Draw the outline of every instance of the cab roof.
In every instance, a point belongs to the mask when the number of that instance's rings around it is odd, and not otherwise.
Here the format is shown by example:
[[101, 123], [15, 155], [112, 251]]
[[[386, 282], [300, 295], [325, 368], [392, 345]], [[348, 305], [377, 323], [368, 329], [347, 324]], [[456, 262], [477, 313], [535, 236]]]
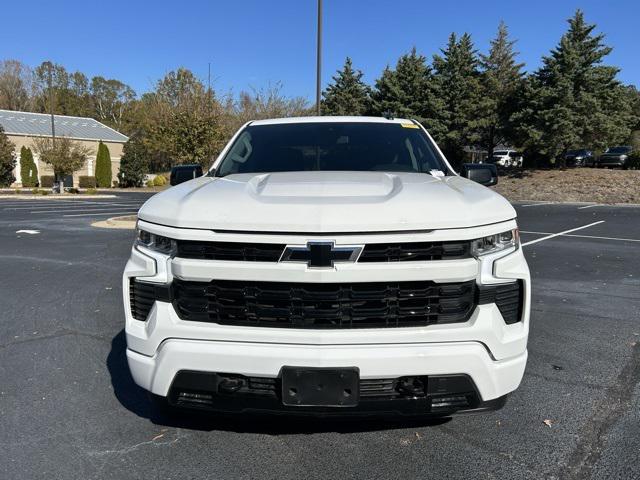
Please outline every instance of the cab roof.
[[297, 123], [343, 123], [347, 122], [368, 123], [387, 123], [391, 124], [414, 123], [412, 119], [396, 118], [389, 119], [383, 117], [361, 116], [307, 116], [305, 117], [295, 117], [281, 118], [258, 120], [250, 122], [250, 125], [296, 124]]

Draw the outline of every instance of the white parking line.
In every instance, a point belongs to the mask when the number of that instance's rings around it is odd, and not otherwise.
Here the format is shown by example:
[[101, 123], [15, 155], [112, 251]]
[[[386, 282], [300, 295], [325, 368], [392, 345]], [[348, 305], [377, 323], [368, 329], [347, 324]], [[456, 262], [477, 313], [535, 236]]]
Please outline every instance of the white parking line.
[[599, 224], [606, 222], [602, 220], [584, 226], [578, 227], [561, 232], [550, 234], [544, 237], [527, 242], [522, 244], [522, 247], [530, 245], [550, 239], [559, 236], [565, 235], [572, 232], [580, 230]]
[[95, 211], [111, 209], [119, 207], [125, 209], [130, 209], [135, 208], [140, 206], [138, 205], [121, 205], [117, 204], [119, 205], [102, 206], [74, 207], [62, 209], [52, 210], [33, 210], [29, 213], [51, 213], [81, 211]]
[[[613, 241], [634, 242], [640, 242], [640, 239], [636, 239], [615, 237], [594, 236], [586, 235], [566, 234], [561, 236], [563, 236], [575, 238], [594, 239], [609, 240]], [[551, 235], [551, 232], [523, 231], [519, 232], [523, 234], [542, 235]]]
[[11, 207], [3, 208], [3, 210], [30, 210], [39, 208], [44, 209], [58, 209], [72, 207], [76, 207], [85, 205], [89, 207], [96, 206], [129, 206], [142, 205], [142, 203], [138, 202], [107, 203], [91, 202], [65, 202], [61, 205], [41, 204], [24, 207]]
[[594, 205], [590, 205], [578, 207], [578, 209], [585, 209], [589, 208], [605, 206], [601, 204], [592, 204]]
[[522, 207], [529, 207], [538, 206], [549, 205], [553, 203], [551, 202], [543, 202], [539, 203], [536, 203], [523, 205], [519, 205]]
[[137, 214], [137, 211], [130, 212], [124, 211], [120, 211], [116, 212], [107, 212], [97, 213], [75, 214], [71, 214], [61, 215], [64, 217], [81, 217], [88, 216], [109, 215], [118, 215], [122, 216], [127, 215], [132, 215]]

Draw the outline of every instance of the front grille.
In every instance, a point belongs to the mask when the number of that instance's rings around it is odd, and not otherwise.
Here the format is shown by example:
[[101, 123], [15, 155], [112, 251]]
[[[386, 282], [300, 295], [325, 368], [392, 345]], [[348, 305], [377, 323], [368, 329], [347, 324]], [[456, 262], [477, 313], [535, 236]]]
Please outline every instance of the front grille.
[[206, 283], [174, 280], [173, 285], [174, 308], [180, 317], [185, 320], [244, 326], [301, 328], [319, 329], [405, 327], [464, 322], [468, 320], [475, 307], [476, 281], [440, 284], [428, 281], [416, 282], [357, 283], [349, 284], [317, 284], [274, 282], [214, 281]]
[[177, 240], [177, 257], [192, 259], [214, 260], [247, 261], [278, 262], [286, 245], [277, 244], [240, 243], [230, 242], [209, 242]]
[[[436, 260], [470, 258], [470, 241], [462, 242], [418, 242], [366, 244], [357, 262], [389, 262], [412, 261], [429, 261]], [[177, 240], [177, 257], [181, 258], [207, 260], [246, 261], [279, 262], [286, 245], [282, 244], [222, 242], [215, 242], [184, 240]]]
[[358, 261], [361, 262], [389, 262], [412, 261], [427, 261], [447, 259], [457, 259], [470, 257], [470, 253], [469, 242], [410, 242], [404, 243], [367, 244], [364, 249]]

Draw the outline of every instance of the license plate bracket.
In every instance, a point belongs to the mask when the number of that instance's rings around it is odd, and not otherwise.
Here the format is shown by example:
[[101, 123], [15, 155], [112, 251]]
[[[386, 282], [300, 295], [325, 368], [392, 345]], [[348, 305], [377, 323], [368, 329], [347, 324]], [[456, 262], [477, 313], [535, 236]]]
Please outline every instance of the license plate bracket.
[[284, 366], [281, 371], [282, 387], [282, 401], [285, 406], [348, 407], [356, 406], [359, 401], [359, 371], [358, 367], [334, 368], [320, 368]]

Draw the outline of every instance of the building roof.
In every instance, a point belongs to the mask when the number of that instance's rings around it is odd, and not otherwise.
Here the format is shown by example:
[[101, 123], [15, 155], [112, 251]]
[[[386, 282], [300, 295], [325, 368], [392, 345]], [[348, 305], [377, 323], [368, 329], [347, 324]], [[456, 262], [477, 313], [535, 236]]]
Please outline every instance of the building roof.
[[[78, 140], [90, 140], [123, 143], [127, 141], [128, 137], [113, 129], [91, 118], [59, 115], [54, 115], [55, 136], [63, 136]], [[0, 109], [0, 123], [6, 134], [33, 136], [51, 136], [51, 119], [49, 114], [14, 111]]]

